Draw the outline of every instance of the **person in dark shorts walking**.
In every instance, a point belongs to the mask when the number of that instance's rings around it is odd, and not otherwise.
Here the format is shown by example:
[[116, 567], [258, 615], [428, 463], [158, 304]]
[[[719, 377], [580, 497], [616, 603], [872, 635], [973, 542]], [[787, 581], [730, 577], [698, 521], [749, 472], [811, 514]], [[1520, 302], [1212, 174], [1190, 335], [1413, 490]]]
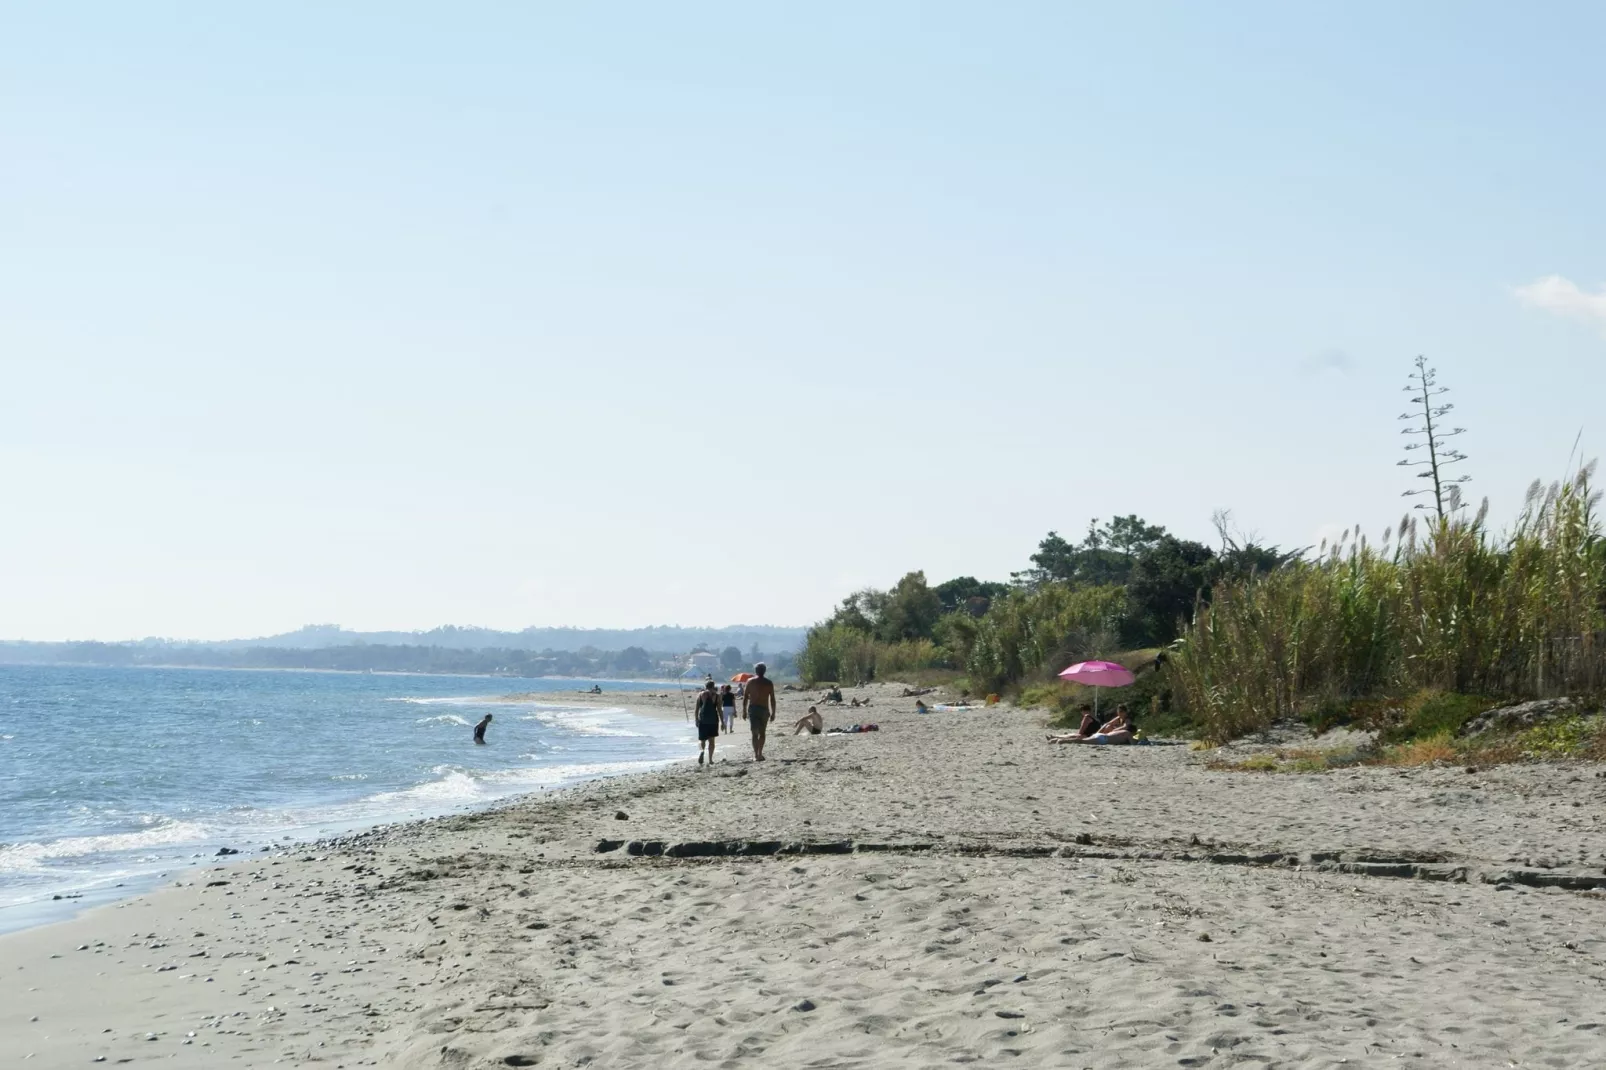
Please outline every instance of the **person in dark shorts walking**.
[[473, 733], [474, 743], [482, 745], [486, 744], [485, 735], [486, 731], [493, 718], [492, 714], [487, 713], [482, 720], [475, 725]]
[[715, 683], [710, 679], [698, 694], [694, 717], [698, 732], [699, 740], [698, 764], [703, 765], [706, 756], [708, 767], [712, 766], [714, 759], [715, 744], [720, 733], [720, 703]]
[[776, 712], [776, 687], [767, 677], [767, 667], [763, 662], [754, 666], [755, 678], [747, 682], [744, 698], [744, 715], [748, 721], [751, 730], [755, 761], [763, 761], [767, 730], [767, 725]]

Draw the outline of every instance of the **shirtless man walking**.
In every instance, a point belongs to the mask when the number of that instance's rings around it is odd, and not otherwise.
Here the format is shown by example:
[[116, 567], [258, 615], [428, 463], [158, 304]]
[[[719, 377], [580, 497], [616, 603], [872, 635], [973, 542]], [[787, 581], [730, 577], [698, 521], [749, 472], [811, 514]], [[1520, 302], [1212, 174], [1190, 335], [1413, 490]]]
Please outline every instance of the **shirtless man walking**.
[[776, 713], [776, 687], [767, 677], [767, 667], [763, 662], [754, 666], [755, 679], [747, 681], [743, 701], [744, 716], [750, 724], [755, 761], [764, 761], [764, 750], [766, 739], [767, 725]]

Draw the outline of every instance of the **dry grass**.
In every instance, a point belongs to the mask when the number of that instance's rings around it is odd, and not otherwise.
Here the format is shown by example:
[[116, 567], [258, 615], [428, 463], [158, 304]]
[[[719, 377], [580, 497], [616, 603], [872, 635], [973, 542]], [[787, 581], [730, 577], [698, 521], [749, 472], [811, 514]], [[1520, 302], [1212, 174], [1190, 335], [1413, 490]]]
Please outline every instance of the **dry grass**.
[[1455, 763], [1461, 759], [1461, 751], [1448, 733], [1441, 733], [1386, 748], [1377, 759], [1379, 764], [1400, 767], [1416, 767], [1442, 763]]
[[1206, 761], [1206, 768], [1216, 771], [1284, 773], [1315, 773], [1350, 767], [1362, 762], [1365, 756], [1357, 749], [1327, 749], [1292, 747], [1286, 747], [1251, 755], [1240, 760], [1212, 757]]

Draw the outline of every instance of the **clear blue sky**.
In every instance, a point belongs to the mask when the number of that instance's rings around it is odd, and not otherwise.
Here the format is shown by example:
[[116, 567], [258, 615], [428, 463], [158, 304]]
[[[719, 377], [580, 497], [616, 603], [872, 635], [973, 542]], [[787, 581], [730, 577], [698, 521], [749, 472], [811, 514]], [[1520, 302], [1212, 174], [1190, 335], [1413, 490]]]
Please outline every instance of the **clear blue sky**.
[[1050, 528], [1077, 535], [1091, 518], [1131, 512], [1202, 539], [1218, 506], [1270, 541], [1300, 545], [1357, 522], [1375, 534], [1400, 517], [1399, 392], [1414, 354], [1428, 353], [1453, 391], [1477, 493], [1506, 521], [1530, 478], [1560, 476], [1579, 430], [1591, 455], [1606, 441], [1606, 217], [1602, 211], [1605, 8], [1586, 4], [608, 4], [5, 4], [0, 39], [0, 637], [253, 636], [323, 620], [359, 628], [813, 621], [855, 586], [890, 583], [907, 569], [1005, 579]]

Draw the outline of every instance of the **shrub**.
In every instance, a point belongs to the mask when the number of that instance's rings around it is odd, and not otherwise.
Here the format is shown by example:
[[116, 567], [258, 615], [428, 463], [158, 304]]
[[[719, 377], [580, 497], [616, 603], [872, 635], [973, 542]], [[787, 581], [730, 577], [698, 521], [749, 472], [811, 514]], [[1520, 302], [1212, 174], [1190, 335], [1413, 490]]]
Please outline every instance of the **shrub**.
[[1015, 591], [995, 602], [987, 614], [977, 622], [970, 640], [966, 669], [972, 684], [985, 691], [997, 691], [1047, 671], [1055, 671], [1100, 649], [1111, 649], [1127, 604], [1126, 589], [1115, 585], [1073, 588], [1060, 584], [1048, 584], [1034, 591]]
[[1381, 763], [1393, 766], [1420, 766], [1429, 764], [1455, 762], [1459, 757], [1459, 753], [1449, 732], [1440, 732], [1433, 735], [1392, 746], [1382, 752]]
[[1380, 743], [1392, 743], [1433, 737], [1441, 735], [1454, 737], [1465, 724], [1493, 704], [1483, 697], [1426, 689], [1411, 696], [1402, 704], [1391, 707], [1371, 726], [1380, 729], [1379, 738]]
[[868, 633], [842, 623], [824, 625], [811, 629], [797, 658], [798, 673], [807, 686], [827, 680], [851, 683], [865, 682], [892, 674], [911, 675], [920, 671], [947, 667], [948, 659], [945, 651], [927, 638], [892, 642], [877, 641]]

